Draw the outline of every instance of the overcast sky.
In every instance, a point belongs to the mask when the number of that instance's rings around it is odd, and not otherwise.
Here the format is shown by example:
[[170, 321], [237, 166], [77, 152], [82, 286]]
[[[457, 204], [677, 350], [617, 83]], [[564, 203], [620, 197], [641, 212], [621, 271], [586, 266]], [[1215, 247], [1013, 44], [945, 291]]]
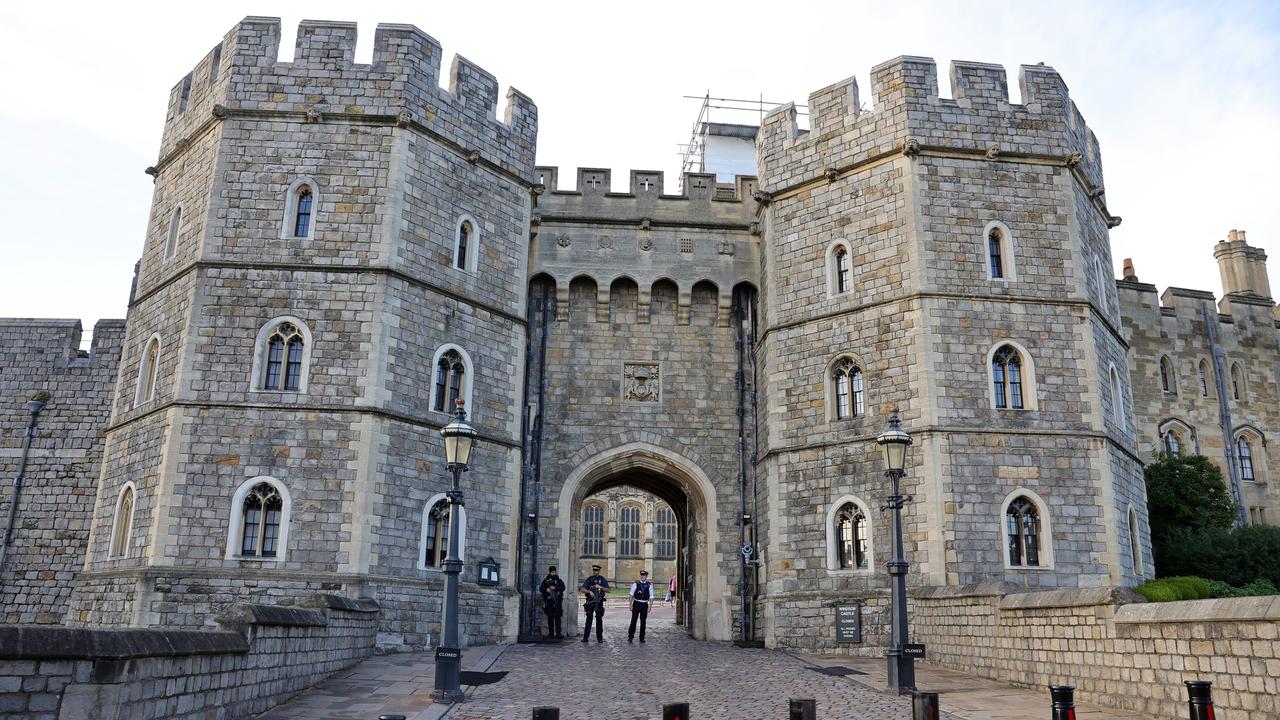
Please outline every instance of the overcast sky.
[[[804, 102], [810, 92], [853, 74], [870, 105], [870, 67], [902, 54], [931, 56], [939, 63], [942, 93], [948, 97], [947, 64], [955, 58], [1004, 64], [1017, 102], [1017, 65], [1044, 62], [1062, 73], [1080, 110], [1100, 140], [1109, 208], [1125, 222], [1111, 233], [1115, 263], [1132, 256], [1142, 281], [1220, 292], [1211, 245], [1239, 227], [1271, 256], [1272, 287], [1280, 283], [1280, 2], [1178, 3], [1040, 2], [830, 3], [836, 10], [805, 2], [664, 3], [296, 2], [227, 0], [215, 3], [7, 3], [0, 11], [0, 214], [4, 236], [0, 265], [0, 317], [81, 317], [88, 331], [100, 317], [124, 317], [133, 264], [140, 254], [153, 185], [142, 170], [156, 160], [168, 92], [244, 15], [282, 16], [284, 60], [291, 58], [300, 8], [308, 19], [355, 20], [361, 25], [356, 61], [368, 62], [377, 22], [413, 23], [443, 44], [446, 68], [456, 52], [494, 73], [504, 88], [513, 85], [533, 98], [540, 111], [539, 164], [560, 165], [569, 179], [575, 166], [612, 167], [615, 188], [625, 189], [628, 169], [665, 169], [670, 188], [700, 103], [681, 97], [700, 94]], [[713, 120], [749, 122], [751, 117], [720, 115]]]

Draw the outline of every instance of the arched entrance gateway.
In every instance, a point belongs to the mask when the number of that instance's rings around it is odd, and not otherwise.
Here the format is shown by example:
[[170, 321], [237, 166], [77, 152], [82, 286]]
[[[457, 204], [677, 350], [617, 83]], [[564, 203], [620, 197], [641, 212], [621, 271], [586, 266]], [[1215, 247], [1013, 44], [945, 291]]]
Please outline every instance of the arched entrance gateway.
[[[677, 573], [682, 582], [680, 613], [690, 635], [698, 639], [731, 640], [731, 620], [725, 597], [727, 585], [724, 574], [715, 558], [709, 528], [715, 528], [719, 519], [714, 488], [706, 474], [694, 463], [676, 453], [651, 444], [635, 442], [598, 454], [579, 466], [566, 477], [559, 494], [557, 527], [566, 530], [556, 555], [560, 568], [577, 568], [583, 551], [584, 529], [582, 519], [582, 505], [588, 497], [614, 487], [629, 486], [651, 493], [669, 505], [676, 514], [678, 528]], [[582, 632], [582, 611], [576, 587], [582, 578], [565, 577], [575, 601], [576, 611], [567, 608], [564, 616], [565, 634]], [[620, 607], [625, 612], [625, 604], [615, 601], [605, 615], [609, 627], [617, 627]]]

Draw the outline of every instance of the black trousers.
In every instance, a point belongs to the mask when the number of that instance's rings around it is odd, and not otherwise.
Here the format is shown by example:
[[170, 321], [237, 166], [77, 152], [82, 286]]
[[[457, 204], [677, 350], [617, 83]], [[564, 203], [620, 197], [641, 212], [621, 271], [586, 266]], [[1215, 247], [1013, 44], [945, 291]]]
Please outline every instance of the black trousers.
[[628, 633], [628, 640], [634, 638], [636, 632], [637, 618], [639, 621], [639, 635], [641, 642], [644, 642], [649, 603], [645, 602], [633, 602], [631, 620]]
[[602, 642], [603, 634], [603, 622], [604, 608], [603, 603], [589, 603], [584, 605], [586, 615], [583, 642], [590, 638], [593, 616], [595, 620], [596, 630], [596, 637], [598, 641]]
[[559, 603], [546, 603], [543, 608], [547, 618], [548, 628], [548, 635], [552, 637], [558, 637], [562, 636], [562, 629], [561, 625], [562, 617], [562, 609]]

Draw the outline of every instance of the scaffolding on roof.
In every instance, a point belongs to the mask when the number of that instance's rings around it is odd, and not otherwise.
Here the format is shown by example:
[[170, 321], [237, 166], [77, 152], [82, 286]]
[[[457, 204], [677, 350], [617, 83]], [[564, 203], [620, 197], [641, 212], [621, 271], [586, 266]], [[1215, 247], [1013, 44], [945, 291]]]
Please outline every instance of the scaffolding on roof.
[[[788, 103], [763, 100], [763, 94], [757, 99], [752, 100], [716, 97], [712, 97], [709, 90], [701, 96], [682, 96], [686, 99], [701, 100], [698, 116], [692, 126], [690, 141], [685, 144], [678, 144], [678, 151], [681, 156], [681, 172], [678, 180], [679, 190], [683, 192], [684, 175], [691, 172], [700, 173], [705, 171], [705, 146], [706, 128], [711, 122], [711, 110], [718, 110], [733, 113], [757, 113], [756, 126], [762, 124], [765, 114], [775, 108]], [[796, 104], [798, 115], [807, 115], [807, 106]]]

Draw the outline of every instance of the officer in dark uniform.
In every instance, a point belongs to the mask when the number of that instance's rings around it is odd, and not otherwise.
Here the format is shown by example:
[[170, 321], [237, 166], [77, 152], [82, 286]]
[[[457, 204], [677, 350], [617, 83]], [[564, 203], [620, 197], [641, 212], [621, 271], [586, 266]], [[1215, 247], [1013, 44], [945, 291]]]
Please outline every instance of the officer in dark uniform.
[[596, 628], [596, 638], [598, 643], [603, 643], [603, 621], [605, 594], [610, 588], [607, 580], [600, 575], [601, 565], [592, 565], [593, 573], [582, 583], [581, 590], [585, 597], [584, 608], [586, 616], [584, 634], [581, 642], [588, 642], [594, 616]]
[[639, 620], [639, 638], [641, 643], [645, 643], [645, 633], [649, 604], [652, 597], [652, 586], [648, 579], [649, 573], [643, 569], [640, 573], [640, 579], [631, 585], [628, 599], [631, 611], [631, 620], [628, 633], [628, 642], [633, 642], [636, 633], [637, 619]]
[[547, 576], [543, 580], [539, 589], [542, 597], [548, 624], [548, 637], [563, 638], [561, 623], [563, 606], [563, 596], [566, 589], [565, 583], [557, 576], [557, 569], [554, 565], [549, 567]]

